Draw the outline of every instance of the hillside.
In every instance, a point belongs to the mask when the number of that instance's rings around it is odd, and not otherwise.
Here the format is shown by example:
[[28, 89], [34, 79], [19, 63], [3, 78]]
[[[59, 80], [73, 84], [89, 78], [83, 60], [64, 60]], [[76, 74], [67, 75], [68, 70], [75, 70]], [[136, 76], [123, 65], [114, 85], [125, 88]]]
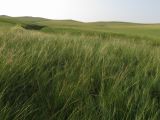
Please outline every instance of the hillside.
[[48, 28], [46, 28], [45, 32], [55, 32], [62, 31], [66, 32], [71, 31], [78, 31], [76, 32], [82, 31], [87, 32], [85, 31], [98, 32], [113, 33], [125, 35], [130, 36], [147, 37], [151, 39], [159, 39], [160, 37], [160, 33], [159, 35], [160, 29], [160, 24], [140, 24], [134, 23], [116, 22], [97, 22], [85, 23], [72, 20], [52, 20], [43, 18], [35, 17], [14, 17], [4, 16], [0, 16], [0, 24], [5, 23], [3, 24], [12, 26], [18, 24], [28, 24], [32, 23], [37, 24], [48, 26]]
[[[51, 20], [42, 18], [26, 17], [18, 17], [0, 16], [0, 120], [159, 120], [160, 116], [160, 42], [160, 24], [139, 24], [116, 22], [104, 22], [86, 23], [70, 20]], [[30, 29], [30, 27], [40, 27], [44, 26], [40, 29]], [[24, 25], [30, 25], [26, 30]]]

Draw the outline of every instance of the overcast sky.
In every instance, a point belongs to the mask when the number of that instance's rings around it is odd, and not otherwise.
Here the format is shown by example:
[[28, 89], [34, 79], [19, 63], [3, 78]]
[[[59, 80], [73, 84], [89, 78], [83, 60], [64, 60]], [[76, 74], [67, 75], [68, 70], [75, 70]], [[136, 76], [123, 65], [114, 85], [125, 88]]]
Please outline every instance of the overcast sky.
[[33, 16], [49, 18], [54, 19], [72, 19], [82, 21], [118, 21], [139, 22], [152, 23], [156, 22], [160, 23], [160, 0], [0, 0], [0, 15], [19, 16]]

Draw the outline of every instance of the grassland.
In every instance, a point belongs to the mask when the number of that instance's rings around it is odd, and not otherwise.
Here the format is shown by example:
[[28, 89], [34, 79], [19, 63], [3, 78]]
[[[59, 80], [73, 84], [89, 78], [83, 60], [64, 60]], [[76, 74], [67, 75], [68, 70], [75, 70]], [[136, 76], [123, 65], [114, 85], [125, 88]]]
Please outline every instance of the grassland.
[[[142, 24], [113, 22], [107, 23], [103, 22], [91, 23], [85, 23], [69, 20], [62, 21], [39, 18], [24, 17], [14, 18], [6, 16], [1, 16], [0, 19], [0, 120], [159, 120], [160, 116], [160, 33], [160, 24], [148, 25]], [[26, 30], [21, 27], [21, 24], [29, 24], [32, 23], [47, 26], [40, 31]]]

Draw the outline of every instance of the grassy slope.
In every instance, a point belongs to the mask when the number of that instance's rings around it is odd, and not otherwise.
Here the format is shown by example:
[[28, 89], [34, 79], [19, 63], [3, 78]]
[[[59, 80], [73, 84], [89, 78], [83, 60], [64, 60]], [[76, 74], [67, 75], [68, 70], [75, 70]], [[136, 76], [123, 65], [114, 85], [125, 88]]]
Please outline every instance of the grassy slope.
[[102, 22], [84, 23], [80, 22], [71, 20], [51, 20], [42, 18], [34, 17], [16, 17], [0, 16], [0, 22], [2, 22], [14, 25], [17, 24], [31, 23], [35, 23], [45, 25], [50, 27], [43, 31], [50, 32], [59, 32], [65, 31], [63, 32], [74, 31], [85, 31], [83, 32], [90, 31], [94, 31], [109, 33], [116, 33], [130, 36], [134, 36], [147, 37], [153, 39], [159, 39], [160, 37], [160, 33], [159, 35], [160, 29], [160, 24], [139, 24], [133, 23], [115, 22]]
[[160, 24], [140, 24], [126, 23], [110, 22], [106, 22], [88, 23], [84, 23], [64, 21], [42, 21], [41, 24], [49, 25], [51, 28], [55, 29], [55, 27], [57, 28], [61, 28], [62, 26], [62, 30], [64, 28], [72, 29], [71, 28], [83, 30], [97, 31], [104, 32], [109, 32], [122, 34], [129, 35], [133, 35], [145, 37], [151, 37], [157, 39], [159, 39], [160, 35], [159, 33], [160, 31]]
[[[159, 120], [160, 115], [159, 102], [159, 95], [160, 73], [160, 48], [158, 43], [159, 39], [158, 35], [153, 37], [155, 33], [153, 33], [151, 28], [159, 30], [158, 25], [146, 25], [114, 23], [82, 23], [74, 21], [55, 21], [36, 19], [35, 18], [28, 20], [16, 18], [6, 18], [7, 22], [0, 18], [0, 28], [0, 86], [0, 120], [19, 120], [23, 119], [44, 120], [95, 120], [99, 119], [106, 120], [120, 120], [124, 119], [131, 120]], [[50, 26], [42, 30], [43, 32], [25, 30], [15, 24], [25, 23], [29, 23], [33, 22]], [[123, 29], [130, 29], [132, 30], [130, 26], [134, 27], [135, 31], [132, 35]], [[153, 34], [148, 35], [144, 32], [148, 30]], [[111, 33], [105, 32], [109, 29]], [[142, 34], [137, 30], [141, 29]], [[146, 36], [144, 37], [136, 37], [139, 36]], [[145, 39], [149, 37], [151, 39]]]

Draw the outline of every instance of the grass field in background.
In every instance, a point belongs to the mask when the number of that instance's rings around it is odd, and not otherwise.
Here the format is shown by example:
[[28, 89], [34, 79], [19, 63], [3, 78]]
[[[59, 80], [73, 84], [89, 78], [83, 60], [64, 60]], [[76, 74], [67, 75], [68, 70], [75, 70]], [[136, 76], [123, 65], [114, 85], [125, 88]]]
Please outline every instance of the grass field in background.
[[[69, 20], [51, 20], [40, 18], [24, 17], [14, 18], [6, 16], [1, 16], [0, 19], [0, 120], [159, 120], [160, 116], [160, 33], [160, 24], [142, 24], [115, 22], [107, 22], [85, 23]], [[32, 24], [43, 25], [47, 26], [40, 30], [26, 30], [20, 26], [23, 24]]]

